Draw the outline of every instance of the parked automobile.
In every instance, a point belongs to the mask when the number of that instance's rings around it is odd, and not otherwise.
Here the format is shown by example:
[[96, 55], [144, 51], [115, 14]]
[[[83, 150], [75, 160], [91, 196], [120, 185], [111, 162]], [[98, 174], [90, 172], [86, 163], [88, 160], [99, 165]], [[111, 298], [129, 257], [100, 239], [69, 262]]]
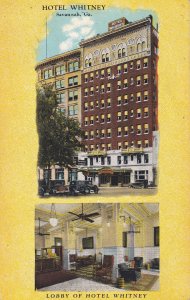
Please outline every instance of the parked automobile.
[[138, 189], [143, 188], [148, 188], [148, 180], [138, 180], [135, 182], [130, 184], [130, 187], [133, 188], [140, 188]]
[[93, 185], [91, 181], [86, 181], [78, 180], [80, 181], [74, 180], [76, 181], [71, 181], [69, 186], [69, 190], [72, 195], [74, 195], [78, 192], [82, 194], [90, 194], [91, 190], [92, 191], [96, 194], [98, 193], [99, 189], [97, 185]]

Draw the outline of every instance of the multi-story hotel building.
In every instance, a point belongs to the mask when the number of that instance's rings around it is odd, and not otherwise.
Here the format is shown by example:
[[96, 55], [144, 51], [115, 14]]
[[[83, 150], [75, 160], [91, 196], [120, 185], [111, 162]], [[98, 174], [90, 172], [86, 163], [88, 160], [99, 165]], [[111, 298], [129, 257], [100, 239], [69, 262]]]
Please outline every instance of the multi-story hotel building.
[[[82, 40], [79, 49], [45, 60], [38, 64], [36, 68], [39, 75], [39, 82], [50, 82], [55, 81], [55, 88], [60, 99], [64, 99], [63, 107], [71, 115], [70, 108], [78, 104], [78, 116], [85, 134], [84, 145], [84, 152], [78, 153], [76, 168], [72, 170], [73, 174], [68, 179], [89, 179], [101, 186], [121, 186], [141, 180], [145, 180], [156, 185], [158, 145], [158, 122], [157, 117], [158, 99], [157, 72], [158, 50], [158, 34], [152, 23], [152, 16], [133, 22], [128, 22], [124, 17], [109, 23], [107, 32], [86, 40]], [[63, 68], [65, 74], [56, 74], [56, 68]], [[77, 94], [77, 99], [69, 97], [71, 92], [75, 98], [75, 90]], [[72, 70], [69, 70], [69, 64], [73, 64]], [[74, 84], [70, 86], [70, 77]], [[65, 86], [60, 86], [63, 79]], [[77, 69], [73, 69], [76, 63]], [[56, 89], [56, 83], [60, 87]]]
[[[48, 58], [44, 60], [37, 64], [36, 69], [38, 76], [38, 82], [39, 86], [47, 85], [49, 84], [53, 86], [53, 89], [56, 93], [57, 97], [57, 101], [59, 108], [63, 111], [69, 116], [73, 118], [78, 119], [81, 123], [81, 72], [80, 68], [81, 64], [81, 49], [76, 49], [63, 54]], [[71, 169], [69, 170], [66, 168], [62, 169], [58, 166], [51, 166], [51, 169], [38, 170], [38, 176], [40, 180], [47, 178], [47, 174], [49, 173], [49, 178], [53, 181], [64, 181], [68, 182], [68, 178], [72, 180], [76, 179], [76, 170]]]
[[158, 44], [158, 35], [156, 30], [152, 24], [152, 16], [145, 18], [135, 22], [129, 22], [124, 18], [108, 23], [108, 32], [98, 35], [93, 38], [81, 41], [80, 45], [83, 51], [83, 65], [81, 89], [82, 93], [82, 128], [85, 132], [85, 153], [79, 153], [80, 159], [85, 159], [86, 166], [80, 168], [86, 176], [90, 176], [94, 181], [100, 185], [125, 185], [138, 180], [146, 180], [150, 183], [156, 183], [157, 150], [158, 144], [158, 134], [157, 109], [158, 105], [157, 76]]

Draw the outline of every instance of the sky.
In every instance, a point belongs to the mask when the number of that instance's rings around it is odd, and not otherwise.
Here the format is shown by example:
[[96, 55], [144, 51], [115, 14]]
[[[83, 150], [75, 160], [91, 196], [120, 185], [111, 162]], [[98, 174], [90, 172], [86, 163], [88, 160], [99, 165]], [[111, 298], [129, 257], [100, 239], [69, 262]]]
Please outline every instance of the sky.
[[[124, 9], [113, 7], [115, 8], [105, 8], [105, 10], [92, 11], [88, 11], [92, 16], [84, 16], [82, 11], [78, 11], [81, 16], [75, 16], [71, 17], [67, 16], [57, 16], [56, 13], [65, 14], [65, 13], [69, 14], [78, 12], [72, 10], [60, 11], [55, 11], [47, 22], [47, 57], [49, 57], [60, 54], [67, 51], [78, 48], [80, 43], [81, 39], [86, 39], [105, 32], [108, 31], [108, 23], [119, 18], [124, 17], [130, 22], [138, 20], [146, 17], [151, 14], [153, 17], [153, 23], [155, 27], [159, 21], [155, 12], [151, 10], [137, 9], [139, 10]], [[44, 39], [40, 41], [37, 50], [37, 61], [40, 61], [46, 58], [46, 37]], [[45, 37], [46, 27], [44, 23], [44, 37]]]

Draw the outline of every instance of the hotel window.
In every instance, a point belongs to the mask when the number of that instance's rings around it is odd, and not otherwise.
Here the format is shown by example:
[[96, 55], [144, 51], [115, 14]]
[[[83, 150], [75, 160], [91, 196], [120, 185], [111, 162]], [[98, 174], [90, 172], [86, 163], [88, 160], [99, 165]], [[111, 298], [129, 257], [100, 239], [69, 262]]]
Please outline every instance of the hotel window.
[[122, 57], [125, 57], [126, 55], [126, 49], [124, 48], [122, 48]]
[[124, 104], [128, 104], [128, 95], [126, 95], [128, 94], [124, 95]]
[[85, 139], [88, 139], [88, 131], [85, 131]]
[[145, 148], [148, 148], [149, 146], [149, 141], [147, 140], [145, 140], [144, 143]]
[[99, 71], [96, 71], [95, 74], [96, 78], [100, 77], [99, 76]]
[[139, 92], [136, 94], [137, 100], [137, 102], [141, 102], [141, 92]]
[[65, 102], [65, 93], [61, 93], [56, 95], [57, 99], [57, 103], [60, 103], [58, 104], [63, 103]]
[[108, 143], [107, 148], [107, 150], [111, 150], [111, 143]]
[[101, 114], [101, 123], [104, 123], [105, 119], [105, 115], [103, 114]]
[[106, 53], [106, 62], [108, 62], [110, 60], [109, 53]]
[[64, 180], [64, 169], [60, 168], [62, 169], [55, 169], [55, 179], [58, 180]]
[[101, 101], [101, 108], [104, 108], [105, 106], [105, 102], [103, 98]]
[[133, 69], [133, 62], [130, 62], [130, 69]]
[[97, 99], [95, 102], [95, 106], [98, 107], [99, 107], [99, 101]]
[[90, 160], [90, 165], [93, 166], [93, 157], [90, 157], [89, 162]]
[[102, 84], [101, 87], [101, 93], [104, 93], [105, 89], [104, 84]]
[[90, 87], [90, 95], [94, 95], [94, 87]]
[[89, 62], [87, 58], [85, 61], [85, 67], [88, 67], [89, 66]]
[[148, 67], [148, 58], [144, 58], [143, 63], [143, 67], [146, 68]]
[[102, 62], [105, 62], [106, 60], [106, 55], [104, 53], [102, 56]]
[[52, 174], [51, 170], [52, 171], [51, 169], [43, 169], [43, 175], [44, 179], [51, 179], [51, 174], [52, 176], [51, 172]]
[[117, 156], [117, 163], [120, 164], [121, 164], [121, 156]]
[[119, 142], [117, 144], [117, 148], [119, 151], [122, 147], [122, 144], [123, 143]]
[[128, 120], [128, 111], [124, 111], [124, 120]]
[[[104, 165], [105, 163], [105, 157], [101, 157], [101, 165]], [[102, 150], [103, 150], [103, 149], [102, 148]]]
[[109, 82], [107, 85], [107, 92], [110, 92], [111, 90], [111, 84]]
[[139, 123], [137, 126], [137, 133], [138, 135], [142, 134], [142, 127]]
[[134, 83], [134, 78], [132, 76], [130, 79], [130, 85], [133, 85]]
[[78, 105], [72, 105], [68, 107], [68, 112], [69, 116], [73, 116], [78, 114]]
[[77, 61], [73, 62], [72, 62], [68, 64], [68, 68], [69, 72], [71, 72], [75, 71], [79, 69], [79, 62]]
[[90, 125], [93, 125], [94, 123], [94, 116], [90, 116]]
[[131, 141], [131, 145], [130, 143], [131, 147], [134, 147], [134, 141]]
[[107, 130], [107, 137], [110, 138], [111, 136], [111, 129], [109, 127]]
[[134, 110], [132, 110], [134, 109], [130, 110], [130, 117], [133, 117], [134, 115]]
[[107, 107], [110, 107], [111, 105], [111, 99], [109, 97], [107, 100]]
[[124, 164], [128, 164], [128, 156], [126, 154], [124, 157]]
[[124, 73], [127, 73], [128, 72], [128, 68], [127, 64], [128, 63], [124, 64]]
[[99, 115], [96, 115], [96, 122], [99, 122]]
[[89, 151], [88, 150], [88, 145], [85, 145], [85, 152]]
[[148, 107], [145, 107], [144, 110], [144, 116], [145, 118], [148, 117], [149, 113], [149, 111]]
[[105, 129], [102, 129], [101, 132], [101, 136], [99, 137], [104, 138], [105, 136]]
[[141, 67], [141, 61], [139, 60], [137, 60], [137, 69], [140, 69]]
[[59, 111], [63, 112], [61, 113], [66, 113], [66, 109], [62, 107], [57, 108], [59, 109]]
[[111, 165], [111, 157], [109, 155], [107, 158], [107, 165]]
[[141, 164], [142, 160], [141, 158], [141, 154], [137, 154], [137, 163], [140, 164]]
[[96, 137], [99, 137], [99, 131], [100, 130], [96, 129]]
[[65, 74], [65, 66], [63, 65], [61, 66], [59, 66], [55, 68], [55, 70], [56, 76]]
[[148, 84], [148, 74], [145, 74], [144, 77], [144, 84]]
[[88, 117], [85, 117], [84, 123], [86, 127], [87, 124], [88, 126]]
[[90, 58], [88, 62], [88, 65], [89, 67], [92, 66], [92, 59]]
[[50, 70], [46, 70], [44, 73], [44, 79], [47, 79], [53, 76], [53, 74], [52, 69], [48, 69]]
[[134, 133], [134, 126], [132, 124], [130, 127], [130, 133]]
[[73, 76], [75, 77], [70, 77], [68, 80], [69, 87], [70, 86], [78, 85], [78, 76]]
[[73, 90], [75, 91], [69, 91], [69, 101], [76, 100], [78, 100], [78, 90]]
[[94, 149], [94, 145], [90, 145], [90, 151], [93, 151]]
[[149, 158], [148, 154], [144, 154], [144, 163], [149, 163]]
[[93, 139], [94, 137], [94, 131], [90, 131], [90, 139]]
[[121, 88], [121, 81], [117, 81], [117, 89], [120, 90]]
[[92, 100], [90, 103], [90, 109], [93, 110], [94, 108], [94, 104]]
[[144, 101], [147, 101], [148, 99], [148, 91], [144, 91]]
[[59, 80], [55, 82], [55, 88], [57, 89], [64, 88], [64, 80]]
[[93, 81], [94, 77], [94, 75], [92, 71], [90, 74], [90, 81]]
[[107, 72], [108, 77], [111, 76], [111, 68], [109, 68], [108, 67]]
[[88, 88], [85, 88], [84, 93], [85, 98], [87, 95], [88, 97]]
[[88, 82], [88, 74], [85, 74], [85, 80], [83, 81]]
[[117, 132], [117, 136], [119, 136], [119, 138], [122, 134], [122, 128], [120, 127], [118, 127]]
[[117, 120], [120, 121], [121, 121], [121, 112], [117, 112]]
[[117, 67], [117, 74], [121, 74], [121, 65], [120, 65], [118, 66]]
[[137, 84], [136, 82], [137, 86], [141, 85], [141, 76], [137, 76], [137, 82], [136, 80]]
[[145, 51], [146, 48], [146, 44], [144, 40], [142, 43], [142, 51]]
[[128, 86], [128, 80], [126, 79], [124, 79], [124, 88], [127, 88]]
[[144, 124], [144, 133], [147, 134], [149, 133], [149, 125], [148, 124]]
[[138, 108], [137, 111], [137, 118], [141, 118], [141, 114], [142, 116], [141, 112], [141, 108]]
[[130, 101], [133, 101], [134, 99], [134, 94], [131, 94], [130, 97]]
[[157, 247], [159, 246], [159, 226], [155, 227], [154, 228], [154, 246]]
[[128, 126], [125, 126], [124, 129], [124, 135], [127, 136], [128, 134]]
[[121, 96], [118, 96], [117, 99], [117, 105], [121, 105]]
[[107, 122], [111, 122], [111, 114], [109, 112], [107, 115]]
[[122, 56], [122, 50], [120, 48], [118, 51], [118, 58], [121, 58]]
[[128, 147], [128, 141], [125, 141], [124, 144], [124, 149], [127, 149]]
[[99, 86], [97, 84], [96, 86], [96, 92], [100, 91], [99, 90]]
[[101, 78], [104, 78], [105, 74], [105, 70], [103, 70], [105, 69], [101, 70]]
[[88, 110], [88, 102], [84, 102], [84, 110]]

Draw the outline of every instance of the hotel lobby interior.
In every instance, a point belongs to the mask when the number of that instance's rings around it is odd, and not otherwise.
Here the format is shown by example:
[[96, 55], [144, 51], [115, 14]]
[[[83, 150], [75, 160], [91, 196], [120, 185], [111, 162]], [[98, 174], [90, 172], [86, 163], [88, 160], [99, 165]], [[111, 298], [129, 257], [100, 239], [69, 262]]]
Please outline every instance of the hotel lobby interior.
[[53, 204], [49, 203], [36, 205], [35, 212], [35, 289], [41, 291], [125, 291], [142, 291], [159, 290], [159, 272], [160, 268], [159, 259], [160, 255], [159, 240], [159, 204], [155, 203], [89, 203], [67, 204]]

